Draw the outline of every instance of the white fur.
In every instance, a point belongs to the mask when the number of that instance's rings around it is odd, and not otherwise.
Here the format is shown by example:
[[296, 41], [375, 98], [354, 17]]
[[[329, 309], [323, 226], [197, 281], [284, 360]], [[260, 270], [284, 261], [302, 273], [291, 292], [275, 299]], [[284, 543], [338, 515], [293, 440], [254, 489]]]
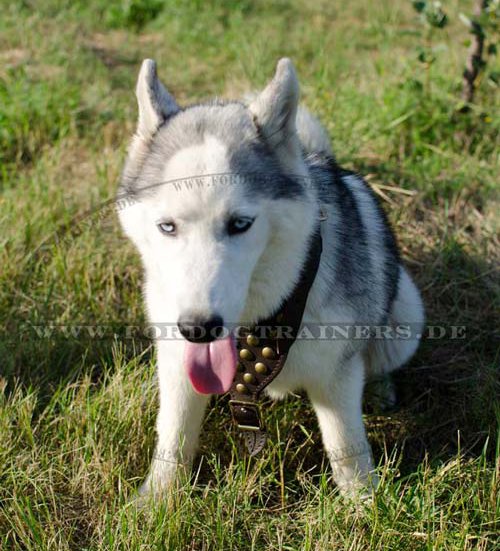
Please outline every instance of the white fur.
[[[196, 310], [209, 315], [215, 311], [230, 322], [262, 320], [274, 311], [297, 281], [318, 215], [317, 199], [311, 185], [304, 201], [246, 198], [240, 186], [202, 186], [195, 191], [166, 185], [120, 212], [121, 224], [140, 252], [145, 270], [145, 298], [151, 323], [176, 322], [183, 313]], [[300, 340], [292, 347], [285, 368], [266, 391], [272, 398], [281, 398], [291, 391], [302, 388], [307, 391], [318, 416], [325, 448], [331, 461], [335, 480], [343, 491], [350, 493], [377, 483], [361, 415], [361, 404], [364, 380], [367, 374], [392, 371], [409, 359], [418, 347], [418, 340], [399, 340], [376, 342], [368, 348], [347, 358], [345, 341], [326, 340], [314, 341]], [[157, 420], [157, 450], [142, 492], [159, 493], [172, 485], [182, 467], [188, 466], [194, 455], [207, 399], [194, 391], [183, 367], [184, 341], [178, 340], [158, 340], [158, 374], [160, 390], [160, 409]], [[249, 108], [267, 138], [276, 149], [279, 160], [291, 173], [308, 176], [300, 150], [301, 141], [307, 149], [329, 152], [330, 148], [325, 131], [307, 111], [301, 110], [297, 116], [298, 83], [291, 61], [282, 59], [278, 65], [275, 77], [263, 92], [252, 100]], [[131, 146], [128, 163], [140, 167], [149, 142], [164, 118], [179, 108], [157, 79], [154, 62], [146, 61], [142, 67], [137, 88], [139, 107], [138, 131]], [[230, 168], [226, 146], [214, 136], [205, 135], [203, 141], [180, 150], [164, 165], [162, 176], [165, 181], [229, 172]], [[317, 277], [309, 296], [303, 321], [316, 323], [331, 322], [356, 323], [356, 315], [342, 300], [324, 304], [330, 266], [336, 259], [323, 257]], [[393, 324], [410, 319], [423, 323], [423, 310], [419, 293], [405, 270], [401, 267], [399, 290], [390, 315]], [[370, 230], [370, 248], [375, 251], [380, 248], [379, 219], [363, 187], [353, 176], [348, 183], [365, 213]], [[223, 222], [229, 214], [257, 217], [249, 232], [229, 239], [224, 233]], [[177, 222], [178, 236], [174, 238], [159, 233], [155, 223], [171, 219]], [[380, 270], [383, 262], [374, 254], [372, 261]], [[335, 224], [334, 218], [322, 224]]]

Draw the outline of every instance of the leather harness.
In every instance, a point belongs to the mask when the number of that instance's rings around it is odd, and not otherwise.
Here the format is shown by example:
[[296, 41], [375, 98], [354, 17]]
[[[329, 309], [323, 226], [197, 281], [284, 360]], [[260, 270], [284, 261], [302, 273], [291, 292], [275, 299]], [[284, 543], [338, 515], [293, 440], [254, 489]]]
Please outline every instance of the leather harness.
[[238, 368], [230, 390], [230, 405], [234, 421], [243, 435], [246, 446], [251, 456], [258, 454], [264, 447], [267, 437], [257, 401], [261, 393], [281, 371], [284, 366], [290, 349], [297, 338], [309, 292], [317, 274], [322, 251], [322, 239], [319, 223], [309, 245], [307, 260], [303, 267], [299, 281], [289, 296], [275, 314], [250, 328], [241, 327], [237, 336]]

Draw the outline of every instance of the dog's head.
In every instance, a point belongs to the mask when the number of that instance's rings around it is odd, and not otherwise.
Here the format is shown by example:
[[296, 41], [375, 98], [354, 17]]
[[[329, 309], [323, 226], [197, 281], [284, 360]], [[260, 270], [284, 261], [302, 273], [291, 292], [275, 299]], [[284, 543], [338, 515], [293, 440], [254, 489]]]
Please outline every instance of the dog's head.
[[[144, 60], [137, 83], [139, 114], [137, 131], [130, 148], [119, 195], [120, 217], [123, 227], [140, 251], [146, 271], [146, 288], [149, 312], [153, 322], [177, 323], [182, 334], [189, 341], [224, 341], [216, 327], [255, 321], [272, 313], [291, 290], [298, 279], [315, 219], [316, 205], [295, 126], [299, 93], [298, 81], [291, 60], [281, 59], [271, 82], [248, 106], [238, 102], [211, 102], [182, 109], [158, 79], [154, 60]], [[199, 354], [208, 354], [207, 344], [192, 350]], [[222, 384], [226, 388], [229, 377], [227, 373]], [[213, 342], [210, 346], [219, 347], [224, 345]]]

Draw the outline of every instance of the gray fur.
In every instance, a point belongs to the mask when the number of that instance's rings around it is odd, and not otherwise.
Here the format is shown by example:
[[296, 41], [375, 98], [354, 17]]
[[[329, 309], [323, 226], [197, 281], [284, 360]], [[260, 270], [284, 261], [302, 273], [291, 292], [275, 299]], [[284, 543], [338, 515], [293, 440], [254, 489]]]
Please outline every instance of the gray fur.
[[[359, 176], [340, 168], [332, 157], [319, 154], [311, 154], [307, 158], [311, 179], [318, 191], [318, 197], [326, 205], [329, 216], [326, 229], [331, 238], [324, 239], [325, 258], [330, 260], [329, 273], [330, 293], [326, 300], [338, 300], [339, 295], [357, 311], [362, 313], [358, 322], [381, 324], [386, 322], [388, 313], [397, 291], [400, 260], [396, 241], [386, 216], [371, 188]], [[372, 243], [369, 242], [370, 222], [366, 218], [371, 215], [376, 218], [379, 231], [378, 235], [372, 235]], [[383, 270], [374, 269], [372, 260], [375, 256], [384, 258]], [[355, 189], [348, 182], [355, 179], [360, 185]], [[367, 204], [371, 206], [371, 212], [367, 212]], [[364, 199], [364, 205], [360, 205], [360, 198]]]
[[265, 195], [274, 198], [296, 198], [302, 195], [303, 187], [299, 177], [284, 172], [272, 149], [260, 132], [247, 108], [238, 102], [227, 102], [216, 101], [189, 107], [180, 111], [169, 118], [162, 124], [151, 141], [144, 161], [139, 166], [134, 162], [127, 163], [122, 178], [121, 194], [134, 195], [142, 190], [154, 188], [158, 185], [168, 185], [172, 183], [162, 181], [161, 172], [167, 161], [176, 153], [186, 147], [201, 143], [207, 134], [213, 135], [226, 144], [231, 154], [232, 173], [248, 176], [243, 181], [251, 194]]

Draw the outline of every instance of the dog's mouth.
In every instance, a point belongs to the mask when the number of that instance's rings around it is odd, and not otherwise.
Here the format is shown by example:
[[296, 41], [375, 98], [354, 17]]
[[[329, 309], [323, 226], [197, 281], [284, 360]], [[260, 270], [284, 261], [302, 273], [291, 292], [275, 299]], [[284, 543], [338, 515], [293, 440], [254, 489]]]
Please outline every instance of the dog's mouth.
[[215, 340], [208, 343], [193, 343], [186, 340], [184, 354], [184, 365], [186, 369], [193, 388], [199, 393], [204, 394], [222, 394], [228, 391], [235, 376], [237, 361], [236, 344], [232, 334], [224, 338]]

